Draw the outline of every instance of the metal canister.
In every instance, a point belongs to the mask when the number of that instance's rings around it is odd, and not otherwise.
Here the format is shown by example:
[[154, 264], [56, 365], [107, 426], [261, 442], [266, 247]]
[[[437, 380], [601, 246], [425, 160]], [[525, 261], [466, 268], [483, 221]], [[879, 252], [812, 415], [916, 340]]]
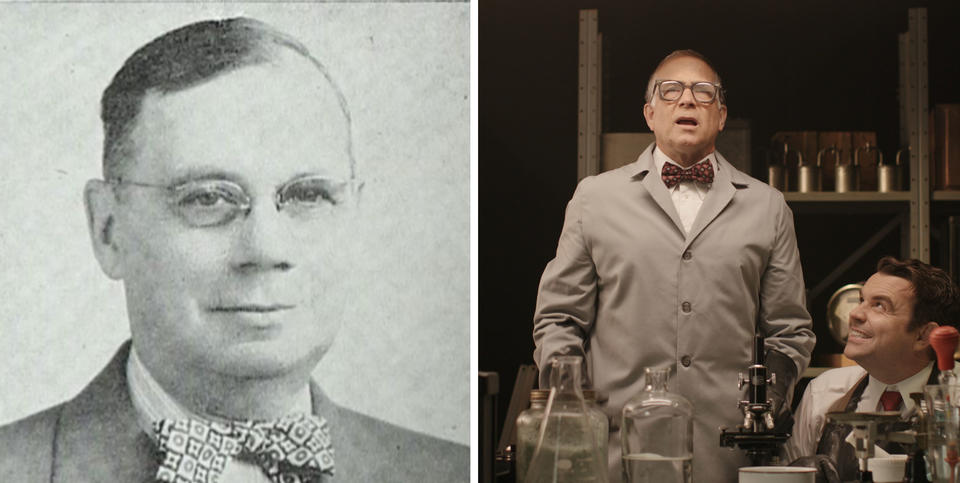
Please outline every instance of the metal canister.
[[876, 151], [877, 155], [877, 171], [878, 191], [886, 191], [881, 188], [882, 182], [881, 180], [883, 168], [883, 153], [878, 147], [873, 145], [869, 142], [864, 145], [855, 149], [854, 154], [855, 163], [859, 164], [859, 155], [861, 151], [868, 153], [871, 151]]
[[908, 147], [897, 151], [895, 158], [895, 164], [884, 164], [882, 154], [880, 154], [877, 168], [878, 178], [878, 192], [884, 192], [898, 191], [902, 190], [902, 171], [901, 156], [904, 151], [909, 151]]
[[[789, 170], [788, 159], [790, 151], [788, 143], [783, 143], [782, 157], [779, 161], [768, 158], [768, 184], [778, 190], [786, 192], [789, 188]], [[767, 151], [768, 155], [775, 154]]]
[[797, 185], [798, 191], [804, 193], [820, 191], [822, 183], [821, 166], [821, 160], [823, 151], [818, 153], [816, 165], [803, 163], [802, 157], [798, 166], [798, 183]]
[[835, 148], [830, 148], [836, 151], [835, 156], [836, 160], [835, 171], [835, 192], [842, 193], [859, 190], [859, 164], [857, 160], [856, 151], [854, 151], [854, 158], [851, 163], [841, 164], [841, 160], [840, 151]]

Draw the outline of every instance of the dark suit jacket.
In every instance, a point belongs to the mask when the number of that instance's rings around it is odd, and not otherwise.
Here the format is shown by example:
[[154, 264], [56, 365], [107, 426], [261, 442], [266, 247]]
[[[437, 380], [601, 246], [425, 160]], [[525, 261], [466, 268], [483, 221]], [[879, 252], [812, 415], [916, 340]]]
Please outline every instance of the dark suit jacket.
[[[130, 346], [127, 342], [102, 372], [78, 395], [72, 400], [0, 428], [0, 482], [58, 482], [67, 483], [90, 482], [153, 482], [158, 466], [159, 454], [149, 436], [139, 428], [128, 390], [125, 368]], [[336, 473], [332, 481], [353, 482], [444, 482], [469, 481], [469, 452], [467, 447], [410, 431], [335, 405], [314, 383], [311, 387], [314, 411], [329, 421], [334, 444]]]

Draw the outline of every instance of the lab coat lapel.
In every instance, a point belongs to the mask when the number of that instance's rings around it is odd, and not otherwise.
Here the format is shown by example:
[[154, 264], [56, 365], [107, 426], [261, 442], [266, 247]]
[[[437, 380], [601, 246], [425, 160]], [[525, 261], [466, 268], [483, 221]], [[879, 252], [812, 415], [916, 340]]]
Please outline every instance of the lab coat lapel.
[[674, 225], [679, 231], [683, 235], [685, 231], [681, 222], [673, 201], [657, 170], [653, 157], [653, 150], [656, 143], [653, 143], [643, 152], [634, 164], [632, 175], [635, 179], [639, 178], [642, 184], [653, 199], [665, 214], [673, 221]]
[[688, 235], [687, 235], [684, 249], [685, 251], [697, 237], [723, 210], [731, 201], [737, 189], [746, 188], [746, 182], [739, 182], [735, 177], [734, 169], [719, 153], [715, 153], [718, 167], [714, 177], [714, 181], [706, 196]]

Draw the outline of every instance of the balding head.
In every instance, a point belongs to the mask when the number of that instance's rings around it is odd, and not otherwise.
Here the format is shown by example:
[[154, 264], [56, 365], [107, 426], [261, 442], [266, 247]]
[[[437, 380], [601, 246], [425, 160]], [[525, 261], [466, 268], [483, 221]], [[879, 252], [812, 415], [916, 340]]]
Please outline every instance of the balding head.
[[[680, 58], [691, 58], [698, 59], [709, 67], [713, 71], [715, 78], [714, 83], [722, 85], [722, 81], [716, 69], [710, 61], [703, 55], [696, 51], [689, 49], [683, 49], [681, 50], [675, 50], [663, 58], [651, 74], [649, 78], [645, 96], [646, 103], [651, 103], [653, 100], [653, 92], [655, 83], [657, 79], [657, 74], [661, 68], [673, 60]], [[725, 105], [725, 96], [722, 87], [719, 92], [720, 105]]]

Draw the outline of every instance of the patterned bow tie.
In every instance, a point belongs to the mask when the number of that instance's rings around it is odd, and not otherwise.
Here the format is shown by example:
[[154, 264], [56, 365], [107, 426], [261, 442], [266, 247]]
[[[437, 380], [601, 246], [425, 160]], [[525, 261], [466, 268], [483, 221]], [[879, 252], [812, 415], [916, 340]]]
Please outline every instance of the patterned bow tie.
[[246, 422], [229, 424], [194, 420], [161, 420], [154, 423], [154, 428], [163, 457], [156, 476], [158, 481], [176, 483], [217, 483], [229, 459], [234, 457], [255, 462], [274, 483], [306, 483], [319, 482], [323, 473], [334, 474], [333, 450], [326, 421], [320, 417], [298, 414], [267, 422]]
[[665, 163], [662, 170], [662, 179], [668, 189], [671, 189], [681, 181], [690, 180], [697, 181], [702, 183], [709, 184], [713, 182], [714, 174], [712, 165], [709, 161], [699, 163], [687, 169], [684, 169], [672, 163]]

